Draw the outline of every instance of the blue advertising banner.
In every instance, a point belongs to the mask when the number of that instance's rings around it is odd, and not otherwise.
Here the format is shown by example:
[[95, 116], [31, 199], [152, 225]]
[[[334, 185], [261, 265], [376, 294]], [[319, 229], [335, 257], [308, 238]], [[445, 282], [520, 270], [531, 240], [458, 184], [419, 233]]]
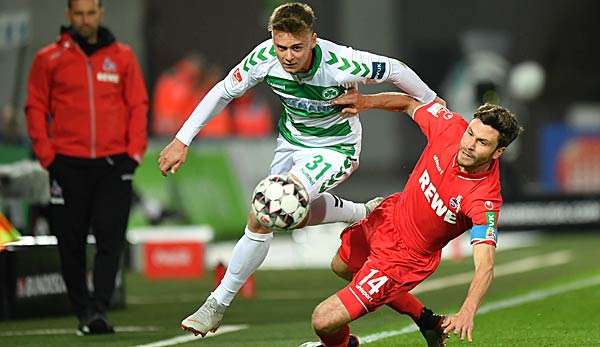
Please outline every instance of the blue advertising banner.
[[540, 181], [547, 192], [588, 193], [600, 192], [600, 145], [600, 131], [596, 130], [574, 129], [564, 124], [548, 124], [541, 128], [539, 141], [540, 157]]

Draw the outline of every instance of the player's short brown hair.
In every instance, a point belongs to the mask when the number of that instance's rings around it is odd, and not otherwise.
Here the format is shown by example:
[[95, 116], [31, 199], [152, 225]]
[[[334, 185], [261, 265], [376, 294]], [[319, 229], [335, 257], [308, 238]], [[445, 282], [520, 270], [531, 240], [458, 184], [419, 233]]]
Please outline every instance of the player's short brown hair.
[[512, 143], [524, 129], [518, 123], [516, 116], [506, 109], [498, 105], [487, 103], [478, 108], [473, 117], [479, 119], [485, 124], [495, 129], [499, 132], [498, 147], [505, 147]]
[[[73, 0], [67, 0], [67, 4], [69, 9], [71, 8], [71, 5]], [[102, 0], [96, 0], [98, 5], [98, 7], [102, 7]]]
[[270, 17], [268, 25], [268, 30], [271, 32], [275, 30], [293, 34], [299, 34], [308, 32], [311, 33], [314, 31], [313, 27], [315, 20], [315, 16], [313, 10], [309, 5], [301, 3], [286, 3], [276, 8]]

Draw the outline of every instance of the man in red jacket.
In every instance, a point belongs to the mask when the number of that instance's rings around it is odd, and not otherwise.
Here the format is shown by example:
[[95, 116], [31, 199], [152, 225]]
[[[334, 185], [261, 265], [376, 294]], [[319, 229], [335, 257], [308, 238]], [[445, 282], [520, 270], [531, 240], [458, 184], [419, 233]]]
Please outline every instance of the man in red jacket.
[[[40, 50], [35, 57], [28, 81], [28, 96], [25, 109], [33, 150], [39, 161], [49, 171], [51, 192], [50, 207], [50, 230], [57, 236], [63, 275], [71, 302], [79, 319], [79, 334], [113, 333], [114, 329], [106, 317], [106, 310], [114, 290], [130, 210], [133, 173], [143, 156], [147, 143], [146, 133], [148, 102], [146, 90], [139, 65], [130, 47], [117, 42], [111, 32], [100, 25], [104, 11], [100, 0], [69, 0], [66, 15], [71, 25], [62, 29], [58, 41]], [[93, 276], [94, 292], [90, 293], [86, 284], [85, 252], [87, 235], [90, 228], [95, 236], [97, 250], [94, 263]]]

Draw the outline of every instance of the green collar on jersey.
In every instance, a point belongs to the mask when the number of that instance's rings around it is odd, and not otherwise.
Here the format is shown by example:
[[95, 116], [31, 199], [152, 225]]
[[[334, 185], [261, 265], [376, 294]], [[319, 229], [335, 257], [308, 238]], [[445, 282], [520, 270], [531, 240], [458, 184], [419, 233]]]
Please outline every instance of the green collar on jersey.
[[305, 73], [303, 73], [295, 74], [294, 78], [295, 77], [299, 80], [306, 80], [310, 79], [314, 76], [318, 69], [321, 63], [322, 59], [322, 51], [319, 45], [317, 43], [314, 49], [313, 48], [314, 58], [313, 63], [309, 71]]

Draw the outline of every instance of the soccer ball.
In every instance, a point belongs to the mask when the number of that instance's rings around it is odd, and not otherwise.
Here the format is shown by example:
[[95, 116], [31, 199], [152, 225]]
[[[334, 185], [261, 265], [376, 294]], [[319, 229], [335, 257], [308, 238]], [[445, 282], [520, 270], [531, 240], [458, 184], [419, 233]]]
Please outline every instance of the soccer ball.
[[303, 187], [286, 176], [280, 175], [271, 175], [259, 182], [253, 193], [252, 208], [255, 213], [258, 222], [262, 225], [266, 227], [278, 229], [292, 229], [304, 220], [308, 212], [308, 194]]

